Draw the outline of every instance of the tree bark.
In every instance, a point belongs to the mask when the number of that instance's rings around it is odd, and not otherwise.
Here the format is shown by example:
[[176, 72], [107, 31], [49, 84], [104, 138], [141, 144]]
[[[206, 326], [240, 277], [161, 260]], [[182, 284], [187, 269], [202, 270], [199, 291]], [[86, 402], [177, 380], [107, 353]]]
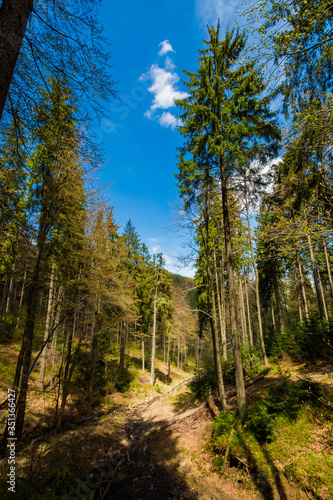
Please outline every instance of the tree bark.
[[309, 318], [309, 313], [308, 309], [306, 293], [304, 279], [300, 257], [299, 252], [300, 251], [296, 250], [296, 255], [300, 284], [302, 300], [305, 314], [305, 317], [308, 322]]
[[218, 276], [217, 264], [215, 244], [215, 240], [213, 240], [213, 246], [214, 268], [215, 282], [216, 290], [216, 294], [218, 307], [219, 321], [219, 326], [221, 341], [222, 352], [222, 356], [225, 360], [227, 356], [226, 349], [226, 332], [224, 327], [225, 319], [224, 317], [223, 319], [222, 303], [220, 294], [220, 290]]
[[326, 310], [326, 315], [325, 314], [324, 299], [320, 285], [319, 278], [319, 274], [316, 263], [314, 257], [313, 248], [311, 238], [309, 234], [308, 233], [307, 238], [313, 274], [313, 276], [315, 287], [318, 305], [319, 310], [319, 314], [322, 319], [326, 316], [326, 320], [327, 319], [328, 319]]
[[[51, 321], [52, 303], [53, 298], [54, 272], [54, 261], [52, 261], [51, 270], [50, 281], [47, 310], [45, 326], [44, 337], [43, 341], [45, 342], [48, 338], [49, 334]], [[44, 383], [46, 363], [47, 348], [46, 344], [42, 350], [41, 357], [41, 364], [40, 369], [39, 380], [38, 385], [40, 390], [44, 390]]]
[[156, 338], [156, 329], [157, 301], [157, 283], [155, 286], [154, 296], [153, 315], [153, 327], [152, 338], [151, 359], [151, 374], [150, 381], [151, 385], [154, 385], [155, 381], [155, 360]]
[[227, 195], [227, 188], [226, 179], [223, 162], [221, 157], [220, 170], [222, 202], [225, 244], [228, 281], [229, 302], [231, 331], [232, 335], [235, 372], [236, 379], [237, 401], [239, 415], [241, 420], [245, 420], [246, 410], [246, 397], [240, 344], [239, 334], [237, 324], [236, 307], [234, 283], [232, 253], [231, 236], [229, 216], [229, 211]]
[[120, 342], [120, 358], [119, 365], [120, 371], [123, 371], [125, 366], [125, 352], [126, 344], [125, 333], [123, 323], [121, 320], [119, 328]]
[[243, 290], [241, 276], [239, 279], [239, 288], [240, 308], [242, 321], [243, 335], [243, 341], [244, 345], [248, 344], [247, 329], [246, 321], [245, 308]]
[[216, 370], [216, 375], [217, 377], [219, 398], [222, 404], [223, 410], [227, 410], [223, 377], [220, 342], [219, 335], [218, 337], [215, 326], [217, 322], [216, 321], [216, 310], [215, 299], [214, 286], [211, 289], [212, 296], [213, 310], [213, 317], [214, 318], [210, 317], [211, 330], [213, 345], [214, 354]]
[[168, 341], [167, 358], [168, 373], [167, 378], [170, 383], [171, 376], [170, 378], [171, 372], [171, 344], [170, 333], [168, 336]]
[[27, 270], [27, 266], [26, 264], [25, 268], [23, 280], [20, 297], [18, 313], [17, 315], [16, 330], [18, 329], [20, 320], [20, 316], [23, 302], [24, 292], [26, 280]]
[[275, 252], [273, 256], [274, 261], [273, 268], [273, 279], [274, 293], [275, 297], [278, 316], [278, 322], [279, 326], [280, 334], [283, 334], [285, 329], [284, 317], [283, 314], [281, 300], [278, 282], [277, 272], [276, 265], [276, 257]]
[[141, 344], [142, 360], [142, 371], [145, 372], [145, 355], [144, 340], [142, 340]]
[[20, 386], [19, 396], [17, 402], [17, 407], [16, 426], [15, 430], [17, 439], [20, 439], [22, 434], [25, 416], [27, 393], [30, 367], [34, 330], [39, 283], [41, 260], [41, 253], [44, 246], [45, 238], [41, 223], [40, 232], [43, 233], [40, 237], [42, 241], [40, 245], [37, 245], [41, 248], [38, 253], [35, 265], [27, 308], [27, 317], [23, 337], [21, 349], [17, 364], [13, 389], [17, 392]]
[[250, 345], [253, 346], [253, 335], [251, 322], [250, 309], [249, 301], [248, 288], [248, 278], [246, 274], [245, 277], [245, 287], [246, 303], [247, 309], [248, 325], [249, 337]]
[[9, 287], [6, 303], [5, 312], [4, 323], [3, 321], [2, 335], [4, 336], [6, 328], [7, 318], [9, 311], [11, 303], [12, 292], [13, 288], [14, 274], [14, 269], [11, 274], [10, 282]]
[[225, 350], [223, 352], [222, 350], [222, 355], [225, 360], [227, 360], [227, 338], [226, 317], [226, 295], [225, 291], [224, 274], [224, 256], [223, 247], [222, 245], [221, 252], [222, 253], [221, 258], [220, 266], [221, 272], [221, 293], [220, 291], [221, 297], [222, 316], [223, 324], [222, 326], [223, 330], [223, 334], [226, 340], [225, 346]]
[[333, 305], [333, 283], [330, 265], [328, 254], [326, 241], [325, 236], [322, 236], [323, 247], [324, 249], [325, 259], [327, 270], [329, 282], [330, 295], [332, 303]]
[[64, 372], [62, 380], [62, 394], [60, 410], [57, 416], [56, 427], [57, 432], [61, 426], [65, 407], [69, 390], [70, 376], [70, 369], [71, 355], [73, 343], [74, 334], [75, 326], [75, 317], [73, 323], [70, 333], [68, 337], [68, 342], [66, 360]]
[[2, 0], [0, 7], [0, 121], [2, 115], [9, 89], [12, 80], [15, 67], [25, 31], [28, 19], [33, 9], [33, 0]]
[[252, 235], [247, 196], [245, 196], [245, 203], [247, 219], [248, 227], [251, 256], [252, 263], [256, 278], [255, 282], [256, 304], [258, 321], [259, 333], [259, 337], [263, 358], [264, 364], [266, 368], [269, 366], [268, 360], [265, 347], [263, 331], [262, 322], [262, 318], [260, 302], [259, 289], [259, 275], [256, 264], [255, 259], [252, 240]]

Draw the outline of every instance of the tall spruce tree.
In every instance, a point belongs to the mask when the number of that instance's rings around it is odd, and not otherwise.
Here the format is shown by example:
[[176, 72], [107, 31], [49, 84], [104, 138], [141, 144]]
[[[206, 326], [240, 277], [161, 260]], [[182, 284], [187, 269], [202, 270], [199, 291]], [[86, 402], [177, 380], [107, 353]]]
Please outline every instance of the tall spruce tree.
[[200, 51], [198, 72], [185, 72], [188, 80], [184, 82], [190, 93], [189, 97], [183, 100], [178, 100], [177, 105], [184, 111], [179, 116], [184, 125], [179, 128], [185, 140], [184, 145], [180, 150], [177, 176], [181, 194], [185, 199], [190, 196], [193, 188], [192, 181], [203, 166], [198, 160], [205, 156], [210, 162], [221, 187], [223, 220], [226, 256], [230, 315], [236, 380], [237, 397], [239, 416], [244, 419], [246, 411], [246, 399], [237, 319], [233, 267], [233, 254], [229, 210], [229, 196], [230, 182], [237, 171], [254, 155], [254, 151], [260, 152], [262, 158], [275, 153], [279, 131], [275, 122], [275, 115], [268, 109], [272, 97], [266, 94], [263, 78], [254, 61], [241, 62], [246, 43], [246, 34], [233, 30], [227, 30], [225, 40], [220, 40], [220, 25], [209, 28], [209, 39], [205, 40], [206, 48]]
[[[52, 255], [70, 259], [76, 252], [84, 233], [85, 205], [85, 196], [83, 182], [83, 172], [80, 163], [80, 143], [76, 129], [75, 110], [71, 104], [71, 94], [69, 89], [57, 81], [51, 81], [52, 94], [42, 93], [38, 108], [35, 109], [35, 124], [31, 136], [31, 143], [34, 147], [28, 162], [30, 172], [29, 201], [29, 217], [35, 240], [35, 260], [29, 288], [29, 300], [27, 304], [27, 314], [20, 353], [18, 358], [13, 389], [19, 393], [16, 420], [16, 437], [20, 439], [24, 423], [29, 376], [31, 371], [31, 359], [37, 309], [37, 302], [41, 281], [42, 269]], [[5, 447], [7, 428], [2, 443], [2, 450]]]

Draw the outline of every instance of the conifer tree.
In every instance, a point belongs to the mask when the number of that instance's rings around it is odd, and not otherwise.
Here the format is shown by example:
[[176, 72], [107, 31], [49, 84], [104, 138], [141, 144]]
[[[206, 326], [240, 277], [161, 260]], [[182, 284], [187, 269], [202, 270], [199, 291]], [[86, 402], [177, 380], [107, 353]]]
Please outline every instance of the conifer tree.
[[189, 80], [184, 82], [190, 93], [189, 97], [176, 103], [184, 111], [179, 117], [184, 123], [180, 130], [186, 142], [180, 151], [177, 176], [181, 193], [184, 198], [190, 196], [193, 188], [192, 181], [198, 174], [200, 167], [198, 160], [203, 157], [210, 162], [214, 175], [219, 181], [221, 187], [223, 220], [227, 268], [229, 304], [235, 368], [238, 409], [241, 418], [245, 418], [246, 400], [240, 346], [239, 333], [237, 323], [233, 265], [233, 259], [228, 188], [228, 183], [238, 169], [246, 163], [255, 150], [260, 150], [262, 158], [276, 152], [276, 140], [279, 136], [274, 114], [269, 111], [270, 95], [264, 96], [265, 87], [263, 78], [254, 61], [242, 64], [241, 59], [246, 43], [246, 38], [244, 33], [227, 30], [225, 40], [220, 40], [220, 28], [218, 24], [217, 28], [209, 28], [209, 40], [205, 40], [206, 48], [200, 51], [198, 71], [193, 73], [184, 71]]
[[[16, 421], [16, 437], [21, 438], [24, 423], [31, 358], [37, 308], [37, 300], [43, 266], [52, 254], [56, 256], [61, 254], [63, 258], [71, 258], [80, 245], [84, 232], [85, 208], [85, 197], [83, 183], [83, 172], [80, 163], [80, 144], [76, 130], [75, 111], [70, 102], [71, 98], [69, 89], [57, 81], [52, 81], [52, 94], [42, 93], [38, 108], [35, 111], [35, 127], [32, 132], [31, 139], [34, 149], [28, 162], [30, 171], [29, 199], [30, 219], [35, 230], [36, 254], [29, 290], [29, 300], [27, 304], [27, 314], [21, 349], [18, 359], [13, 387], [16, 392], [19, 390]], [[5, 445], [6, 431], [1, 445]]]

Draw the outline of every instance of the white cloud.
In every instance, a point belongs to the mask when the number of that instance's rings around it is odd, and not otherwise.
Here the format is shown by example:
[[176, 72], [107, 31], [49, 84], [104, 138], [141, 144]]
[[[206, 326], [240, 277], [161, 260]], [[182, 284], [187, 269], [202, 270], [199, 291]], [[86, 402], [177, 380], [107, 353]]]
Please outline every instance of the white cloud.
[[[175, 107], [175, 99], [185, 99], [190, 94], [179, 89], [178, 84], [180, 78], [175, 70], [176, 66], [171, 58], [167, 56], [164, 62], [164, 68], [155, 63], [151, 66], [148, 72], [142, 74], [139, 79], [141, 81], [147, 81], [151, 83], [147, 90], [153, 95], [152, 102], [149, 109], [143, 115], [149, 119], [156, 119], [160, 125], [164, 127], [170, 127], [174, 129], [183, 123], [169, 111], [161, 111]], [[174, 52], [171, 45], [167, 39], [159, 44], [160, 48], [159, 56], [171, 51]]]
[[159, 253], [157, 252], [160, 250], [160, 246], [158, 245], [154, 246], [153, 245], [152, 250], [151, 248], [153, 254]]
[[161, 116], [159, 117], [158, 121], [162, 127], [170, 127], [174, 129], [178, 126], [182, 126], [182, 121], [178, 118], [169, 112], [163, 112]]
[[[187, 97], [187, 93], [178, 89], [176, 85], [180, 78], [177, 73], [173, 71], [175, 67], [174, 65], [170, 66], [170, 59], [164, 68], [159, 67], [157, 64], [153, 64], [148, 72], [140, 76], [140, 80], [151, 80], [152, 83], [148, 90], [154, 97], [149, 111], [153, 112], [158, 109], [166, 109], [175, 106], [174, 99], [183, 99]], [[146, 113], [146, 116], [151, 117]]]
[[163, 40], [165, 41], [160, 42], [159, 47], [161, 47], [160, 51], [158, 53], [159, 56], [165, 55], [166, 53], [171, 52], [175, 52], [172, 47], [168, 40]]

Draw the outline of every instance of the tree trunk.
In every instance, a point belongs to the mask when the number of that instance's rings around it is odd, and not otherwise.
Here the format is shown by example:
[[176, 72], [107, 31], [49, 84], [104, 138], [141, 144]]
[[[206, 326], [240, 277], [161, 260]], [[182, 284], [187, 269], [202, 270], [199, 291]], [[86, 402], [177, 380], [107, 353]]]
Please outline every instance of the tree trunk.
[[217, 264], [215, 244], [215, 240], [213, 240], [213, 247], [214, 267], [215, 283], [216, 289], [216, 293], [218, 309], [219, 320], [218, 325], [219, 323], [219, 328], [221, 340], [222, 351], [222, 355], [225, 360], [226, 358], [226, 333], [225, 329], [223, 325], [225, 318], [223, 318], [222, 305], [221, 300], [219, 283], [218, 276]]
[[224, 280], [224, 267], [223, 258], [224, 260], [223, 251], [223, 246], [222, 249], [222, 254], [220, 266], [221, 272], [221, 295], [220, 293], [221, 298], [222, 318], [222, 322], [223, 336], [225, 339], [225, 345], [222, 344], [222, 356], [224, 360], [227, 360], [227, 339], [226, 318], [226, 298]]
[[296, 250], [296, 255], [298, 270], [300, 283], [302, 300], [305, 314], [305, 317], [308, 322], [309, 319], [309, 313], [308, 309], [306, 293], [304, 279], [300, 257], [299, 252], [300, 251]]
[[[50, 327], [51, 323], [52, 303], [53, 298], [54, 272], [54, 261], [52, 261], [51, 269], [50, 282], [48, 300], [46, 318], [45, 326], [44, 337], [43, 341], [46, 342], [49, 336]], [[41, 364], [40, 369], [39, 380], [38, 385], [40, 390], [44, 390], [44, 383], [46, 363], [47, 350], [47, 346], [45, 345], [42, 351], [41, 356]]]
[[300, 322], [303, 322], [303, 314], [301, 304], [300, 290], [300, 286], [299, 279], [296, 267], [295, 265], [294, 270], [294, 277], [296, 285], [296, 291], [297, 299], [299, 314]]
[[228, 281], [229, 302], [230, 314], [230, 322], [233, 345], [233, 349], [235, 372], [236, 379], [237, 401], [239, 415], [241, 420], [245, 420], [246, 410], [246, 397], [240, 344], [239, 334], [237, 324], [236, 307], [232, 256], [231, 233], [230, 229], [229, 212], [227, 194], [227, 189], [226, 178], [224, 170], [224, 166], [221, 159], [220, 172], [223, 215], [224, 230], [226, 257]]
[[247, 336], [247, 328], [246, 321], [245, 308], [243, 290], [241, 276], [239, 279], [239, 291], [240, 305], [240, 309], [242, 321], [243, 339], [244, 346], [247, 345], [248, 341]]
[[33, 0], [2, 0], [0, 7], [0, 121], [2, 115], [10, 85], [13, 75], [18, 55], [20, 50], [28, 19], [33, 9]]
[[145, 372], [145, 355], [144, 340], [142, 340], [141, 344], [142, 360], [142, 371]]
[[[21, 349], [17, 364], [13, 389], [17, 392], [20, 388], [19, 396], [17, 402], [17, 407], [16, 426], [15, 428], [17, 440], [22, 436], [25, 415], [27, 394], [30, 366], [36, 311], [41, 263], [41, 254], [42, 250], [38, 250], [31, 286], [27, 308], [27, 317], [23, 337]], [[42, 241], [40, 245], [37, 245], [42, 249], [44, 246], [44, 235], [39, 237]], [[43, 232], [41, 227], [42, 223], [40, 226], [40, 232]]]
[[63, 342], [61, 358], [61, 363], [60, 368], [58, 373], [59, 379], [58, 386], [58, 390], [56, 404], [55, 413], [55, 417], [54, 419], [56, 424], [58, 416], [59, 404], [61, 389], [63, 386], [62, 382], [63, 382], [64, 377], [63, 372], [63, 368], [65, 360], [66, 346], [67, 343], [68, 329], [67, 325], [64, 321], [63, 326], [62, 334], [63, 338]]
[[120, 357], [119, 366], [120, 372], [124, 370], [125, 364], [125, 350], [126, 344], [125, 333], [123, 325], [123, 322], [121, 321], [119, 326], [120, 344]]
[[272, 300], [271, 301], [271, 308], [272, 320], [274, 332], [276, 329], [276, 323], [275, 319], [274, 306]]
[[318, 271], [318, 279], [320, 291], [322, 298], [323, 305], [324, 311], [324, 313], [326, 321], [328, 321], [328, 314], [324, 292], [320, 275], [319, 270]]
[[249, 303], [248, 286], [248, 278], [246, 274], [245, 277], [245, 289], [246, 301], [247, 311], [248, 325], [249, 337], [250, 345], [253, 346], [253, 335], [251, 322], [250, 307]]
[[180, 366], [180, 334], [178, 331], [177, 341], [178, 339], [177, 346], [177, 370], [179, 370]]
[[[98, 341], [98, 336], [96, 332], [96, 317], [98, 313], [96, 309], [95, 310], [96, 304], [94, 304], [94, 308], [92, 316], [93, 318], [91, 326], [91, 372], [89, 386], [89, 393], [91, 397], [91, 394], [92, 396], [95, 377], [97, 357]], [[75, 318], [76, 316], [76, 310], [75, 312]]]
[[[275, 297], [278, 316], [278, 322], [279, 326], [280, 334], [284, 334], [285, 326], [283, 314], [281, 300], [278, 282], [276, 264], [273, 265], [273, 279], [274, 293]], [[273, 257], [275, 263], [276, 263], [276, 256], [274, 252]]]
[[58, 431], [62, 423], [63, 416], [66, 403], [69, 389], [69, 384], [70, 380], [69, 373], [73, 340], [75, 325], [75, 320], [74, 320], [70, 333], [68, 337], [68, 342], [66, 360], [63, 378], [62, 381], [62, 392], [61, 405], [59, 413], [57, 417], [56, 426], [56, 431]]
[[[322, 292], [319, 281], [319, 274], [316, 263], [314, 257], [313, 248], [311, 239], [310, 235], [307, 235], [307, 238], [311, 262], [315, 287], [320, 317], [323, 319], [325, 316], [324, 298], [323, 297]], [[325, 318], [328, 319], [327, 317]], [[327, 311], [326, 314], [327, 315]]]
[[151, 374], [150, 381], [151, 385], [154, 385], [155, 381], [155, 360], [156, 338], [156, 323], [157, 317], [156, 319], [157, 313], [157, 285], [155, 285], [154, 299], [153, 312], [153, 327], [152, 338], [151, 359]]
[[11, 274], [10, 282], [9, 287], [6, 303], [5, 311], [5, 315], [3, 325], [2, 334], [4, 337], [6, 327], [7, 319], [11, 303], [12, 292], [13, 290], [14, 270], [13, 270]]
[[252, 263], [256, 278], [255, 282], [256, 304], [258, 321], [259, 333], [259, 337], [263, 358], [264, 364], [266, 368], [269, 366], [268, 360], [265, 347], [263, 331], [262, 322], [262, 318], [260, 302], [259, 289], [259, 275], [256, 264], [255, 259], [252, 240], [252, 235], [247, 196], [245, 198], [245, 203], [247, 219], [248, 227], [251, 256]]
[[220, 342], [219, 336], [217, 334], [215, 326], [216, 324], [216, 309], [214, 287], [211, 287], [212, 300], [213, 308], [213, 317], [214, 318], [210, 317], [211, 332], [212, 337], [213, 347], [215, 362], [219, 398], [222, 404], [223, 410], [227, 410], [223, 377]]
[[333, 283], [331, 271], [330, 266], [329, 258], [328, 254], [326, 241], [325, 236], [322, 236], [323, 247], [324, 249], [325, 259], [327, 270], [329, 282], [330, 295], [332, 303], [333, 305]]
[[19, 325], [20, 317], [23, 301], [25, 285], [27, 272], [27, 266], [26, 264], [25, 268], [23, 280], [20, 297], [18, 313], [17, 315], [16, 330], [18, 329]]
[[168, 336], [168, 341], [167, 358], [168, 373], [167, 378], [170, 383], [171, 376], [170, 378], [171, 372], [171, 348], [170, 350], [171, 345], [170, 334]]

